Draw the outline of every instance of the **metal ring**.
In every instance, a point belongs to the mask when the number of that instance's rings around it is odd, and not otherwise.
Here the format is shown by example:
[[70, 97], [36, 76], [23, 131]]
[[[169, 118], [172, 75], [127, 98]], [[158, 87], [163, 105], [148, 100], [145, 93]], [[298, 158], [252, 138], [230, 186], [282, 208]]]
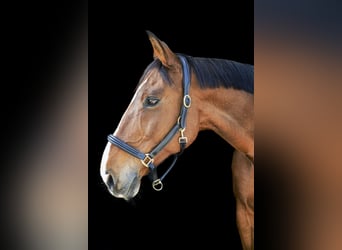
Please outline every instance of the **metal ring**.
[[[190, 95], [184, 95], [183, 100], [183, 105], [187, 108], [189, 108], [191, 105], [191, 99]], [[188, 104], [187, 102], [188, 100]]]
[[152, 185], [154, 190], [159, 191], [163, 189], [163, 184], [160, 179], [157, 179], [153, 181]]

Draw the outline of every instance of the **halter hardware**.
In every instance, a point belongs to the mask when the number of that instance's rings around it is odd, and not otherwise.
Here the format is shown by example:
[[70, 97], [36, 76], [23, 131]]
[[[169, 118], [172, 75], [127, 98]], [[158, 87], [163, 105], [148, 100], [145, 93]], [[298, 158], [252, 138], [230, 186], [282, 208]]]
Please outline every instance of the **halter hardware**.
[[181, 137], [180, 135], [179, 140], [179, 144], [186, 144], [187, 142], [187, 137], [184, 136], [184, 134], [185, 128], [181, 128], [179, 129]]
[[145, 154], [145, 158], [141, 160], [142, 164], [146, 167], [149, 168], [149, 165], [153, 163], [154, 161], [154, 160], [149, 154]]
[[188, 95], [184, 95], [183, 102], [184, 107], [189, 108], [190, 108], [191, 104], [191, 99], [190, 95], [186, 94]]
[[[158, 191], [162, 190], [163, 186], [162, 181], [172, 168], [175, 164], [178, 158], [183, 152], [185, 148], [188, 141], [184, 134], [186, 126], [186, 118], [188, 109], [191, 105], [191, 98], [189, 94], [190, 84], [190, 71], [189, 66], [185, 57], [181, 55], [178, 55], [182, 65], [183, 73], [183, 101], [179, 116], [176, 123], [170, 131], [166, 135], [156, 147], [149, 153], [144, 153], [137, 149], [131, 146], [117, 137], [111, 134], [107, 136], [107, 140], [114, 145], [125, 151], [135, 157], [139, 159], [144, 166], [150, 169], [150, 176], [152, 179], [152, 186], [154, 190]], [[164, 174], [159, 179], [158, 177], [156, 168], [153, 163], [154, 162], [154, 158], [171, 140], [178, 131], [180, 134], [178, 141], [180, 145], [180, 150], [178, 153], [174, 154], [174, 158], [171, 164]]]
[[152, 186], [154, 190], [158, 191], [162, 190], [163, 186], [163, 184], [161, 180], [162, 179], [157, 178], [159, 179], [157, 179], [152, 182]]

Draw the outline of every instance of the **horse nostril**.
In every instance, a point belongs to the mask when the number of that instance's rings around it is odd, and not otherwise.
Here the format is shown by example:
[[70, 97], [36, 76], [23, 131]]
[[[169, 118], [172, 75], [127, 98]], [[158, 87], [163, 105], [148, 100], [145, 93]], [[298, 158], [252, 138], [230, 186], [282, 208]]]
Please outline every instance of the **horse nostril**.
[[106, 183], [109, 189], [112, 190], [114, 189], [114, 180], [112, 176], [112, 175], [109, 174], [108, 176], [107, 183]]

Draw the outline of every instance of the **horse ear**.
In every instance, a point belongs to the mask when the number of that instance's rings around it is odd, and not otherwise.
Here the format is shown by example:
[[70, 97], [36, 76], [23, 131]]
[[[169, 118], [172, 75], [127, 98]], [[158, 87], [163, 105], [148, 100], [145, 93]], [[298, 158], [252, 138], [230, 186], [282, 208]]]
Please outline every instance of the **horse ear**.
[[152, 45], [153, 49], [153, 56], [155, 59], [159, 59], [164, 66], [168, 68], [173, 68], [177, 65], [179, 64], [178, 59], [175, 53], [173, 53], [166, 43], [162, 41], [158, 38], [152, 32], [148, 31], [146, 31], [148, 35], [148, 37]]

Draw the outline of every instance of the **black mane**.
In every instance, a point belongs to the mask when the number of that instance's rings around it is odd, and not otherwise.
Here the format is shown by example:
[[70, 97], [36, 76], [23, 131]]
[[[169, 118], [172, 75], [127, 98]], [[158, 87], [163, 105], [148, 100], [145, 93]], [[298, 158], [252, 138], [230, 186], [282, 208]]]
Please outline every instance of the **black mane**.
[[254, 93], [254, 65], [246, 64], [226, 59], [206, 58], [186, 56], [187, 59], [190, 66], [193, 70], [199, 82], [200, 88], [213, 88], [222, 87], [229, 88], [231, 87], [240, 90], [246, 91], [250, 93]]
[[[254, 65], [246, 64], [230, 60], [224, 59], [194, 57], [186, 55], [182, 55], [186, 57], [190, 67], [194, 72], [199, 82], [200, 88], [216, 88], [221, 87], [228, 88], [232, 88], [246, 91], [250, 93], [254, 94]], [[167, 70], [161, 63], [157, 58], [145, 69], [144, 73], [141, 78], [138, 85], [145, 77], [147, 72], [154, 68], [157, 68], [163, 78], [167, 83], [171, 83]]]

